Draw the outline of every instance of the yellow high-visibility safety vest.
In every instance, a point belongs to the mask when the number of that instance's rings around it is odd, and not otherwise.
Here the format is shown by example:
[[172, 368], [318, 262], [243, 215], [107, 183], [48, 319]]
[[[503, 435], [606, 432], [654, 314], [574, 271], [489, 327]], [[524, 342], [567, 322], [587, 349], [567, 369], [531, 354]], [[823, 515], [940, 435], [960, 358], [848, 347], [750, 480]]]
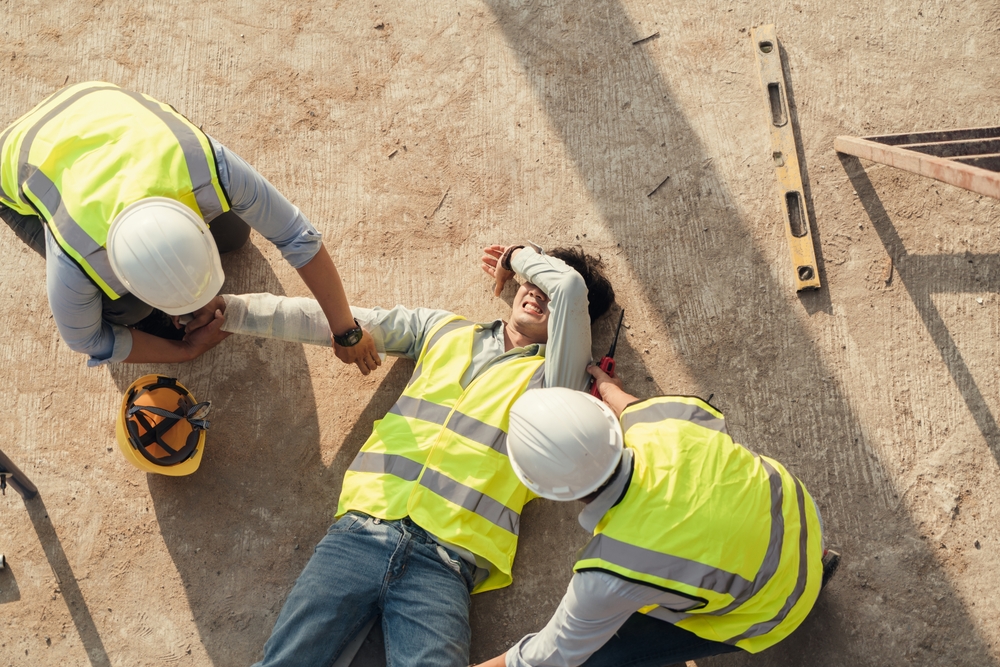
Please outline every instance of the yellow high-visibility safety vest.
[[61, 247], [112, 300], [128, 293], [110, 267], [105, 246], [111, 222], [128, 205], [149, 196], [167, 197], [186, 205], [208, 223], [231, 207], [219, 182], [214, 154], [207, 136], [173, 108], [150, 97], [101, 82], [87, 82], [62, 88], [0, 133], [0, 202], [24, 215], [41, 215]]
[[517, 543], [521, 510], [526, 502], [534, 497], [515, 475], [509, 461], [506, 447], [510, 406], [528, 389], [543, 386], [545, 358], [540, 355], [512, 358], [484, 371], [463, 389], [459, 381], [471, 363], [475, 325], [455, 315], [435, 327], [428, 336], [407, 387], [385, 417], [375, 423], [373, 432], [345, 474], [337, 516], [354, 509], [388, 521], [408, 517], [438, 539], [468, 550], [492, 564], [490, 577], [476, 586], [474, 593], [505, 587], [512, 581], [510, 574]]
[[802, 484], [775, 460], [755, 455], [733, 441], [726, 431], [723, 414], [697, 397], [657, 397], [630, 406], [620, 415], [626, 443], [634, 452], [634, 472], [624, 499], [604, 515], [589, 543], [579, 553], [575, 571], [602, 570], [634, 582], [680, 594], [692, 600], [692, 608], [676, 613], [659, 608], [656, 614], [703, 638], [733, 644], [754, 654], [788, 636], [805, 618], [819, 594], [822, 576], [822, 538], [817, 508]]

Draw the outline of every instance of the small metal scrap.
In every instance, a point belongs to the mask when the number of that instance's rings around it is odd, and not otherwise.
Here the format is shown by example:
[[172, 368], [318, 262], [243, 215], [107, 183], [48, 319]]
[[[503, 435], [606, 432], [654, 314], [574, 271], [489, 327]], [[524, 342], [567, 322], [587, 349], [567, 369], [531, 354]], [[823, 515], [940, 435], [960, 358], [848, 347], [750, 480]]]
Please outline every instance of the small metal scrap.
[[660, 36], [660, 32], [658, 31], [644, 38], [642, 38], [632, 42], [633, 46], [642, 44], [657, 38]]
[[670, 177], [669, 175], [663, 179], [653, 190], [648, 193], [647, 197], [652, 197], [662, 186], [666, 184]]

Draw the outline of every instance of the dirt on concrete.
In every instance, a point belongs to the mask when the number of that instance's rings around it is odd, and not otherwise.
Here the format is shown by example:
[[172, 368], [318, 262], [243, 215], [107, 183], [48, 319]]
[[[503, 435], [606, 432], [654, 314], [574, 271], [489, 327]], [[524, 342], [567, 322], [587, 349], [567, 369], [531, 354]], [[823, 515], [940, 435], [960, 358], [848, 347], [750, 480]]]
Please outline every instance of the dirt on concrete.
[[[282, 3], [265, 0], [190, 3], [107, 0], [0, 0], [0, 126], [67, 83], [101, 79], [150, 94], [176, 108], [261, 171], [322, 230], [354, 304], [440, 306], [483, 321], [505, 314], [477, 263], [483, 245], [531, 240], [550, 246], [576, 242], [604, 257], [627, 315], [617, 366], [632, 394], [713, 394], [738, 441], [787, 464], [821, 505], [827, 541], [843, 549], [843, 566], [806, 623], [785, 642], [761, 654], [700, 660], [697, 665], [997, 665], [1000, 661], [1000, 445], [997, 341], [1000, 337], [1000, 248], [996, 200], [834, 153], [834, 136], [995, 125], [1000, 101], [1000, 7], [990, 1], [913, 0], [814, 2], [574, 0]], [[40, 499], [25, 503], [10, 491], [0, 499], [0, 665], [248, 665], [258, 659], [284, 598], [334, 514], [343, 473], [371, 429], [402, 389], [413, 365], [391, 361], [367, 379], [339, 363], [330, 350], [234, 336], [192, 364], [90, 367], [60, 341], [47, 306], [43, 261], [0, 228], [1, 448], [38, 484]], [[513, 586], [473, 599], [473, 659], [492, 657], [546, 621], [566, 588], [575, 549], [586, 541], [571, 505], [538, 501], [527, 507]], [[180, 480], [144, 474], [127, 464], [114, 443], [114, 417], [124, 388], [147, 371], [173, 375], [215, 406], [204, 460], [198, 473]], [[749, 36], [752, 26], [774, 22], [783, 48], [823, 283], [821, 291], [796, 295], [782, 225], [763, 100]], [[255, 234], [251, 245], [224, 259], [227, 291], [307, 295], [304, 285], [270, 244]], [[611, 317], [598, 324], [594, 353], [603, 355], [614, 332]], [[377, 640], [372, 639], [355, 664], [378, 664]]]

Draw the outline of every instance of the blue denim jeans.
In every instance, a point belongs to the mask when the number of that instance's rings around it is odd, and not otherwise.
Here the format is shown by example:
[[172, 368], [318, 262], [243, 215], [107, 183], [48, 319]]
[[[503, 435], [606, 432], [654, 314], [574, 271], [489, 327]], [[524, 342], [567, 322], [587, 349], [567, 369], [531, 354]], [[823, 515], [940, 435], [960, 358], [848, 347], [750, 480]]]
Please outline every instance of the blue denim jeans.
[[615, 635], [586, 661], [582, 667], [663, 667], [724, 653], [742, 651], [739, 647], [700, 638], [693, 633], [661, 620], [636, 612], [626, 621]]
[[470, 593], [473, 583], [471, 568], [461, 558], [437, 545], [424, 530], [406, 518], [395, 521], [385, 521], [350, 511], [331, 527], [317, 547], [289, 595], [264, 648], [265, 658], [254, 667], [328, 667], [371, 619], [381, 615], [387, 667], [466, 667], [469, 663], [470, 627], [469, 623]]

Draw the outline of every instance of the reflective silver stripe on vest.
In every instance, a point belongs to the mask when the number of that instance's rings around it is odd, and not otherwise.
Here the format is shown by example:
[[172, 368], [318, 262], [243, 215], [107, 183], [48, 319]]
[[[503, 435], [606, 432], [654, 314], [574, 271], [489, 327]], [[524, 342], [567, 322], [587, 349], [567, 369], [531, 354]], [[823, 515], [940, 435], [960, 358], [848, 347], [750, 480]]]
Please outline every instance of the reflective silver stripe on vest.
[[453, 415], [450, 408], [421, 399], [407, 396], [401, 396], [388, 412], [405, 417], [418, 419], [446, 427], [448, 430], [491, 448], [507, 456], [506, 441], [506, 433], [501, 429], [487, 424], [477, 419], [456, 411]]
[[[474, 323], [463, 319], [451, 321], [439, 328], [433, 335], [427, 343], [425, 350], [425, 354], [446, 334], [452, 331], [469, 326], [474, 326]], [[416, 367], [412, 375], [407, 384], [407, 387], [411, 386], [420, 376], [422, 372], [423, 363]]]
[[795, 478], [797, 503], [801, 522], [799, 545], [799, 556], [797, 580], [795, 586], [779, 612], [772, 619], [755, 624], [739, 635], [729, 639], [724, 643], [735, 644], [741, 640], [762, 635], [772, 630], [783, 621], [791, 610], [799, 600], [807, 584], [808, 572], [807, 552], [808, 548], [808, 529], [805, 506], [804, 492], [799, 480]]
[[698, 406], [679, 402], [669, 402], [667, 403], [655, 403], [638, 409], [625, 415], [622, 419], [623, 432], [627, 432], [629, 428], [640, 423], [653, 423], [669, 419], [688, 421], [702, 427], [723, 433], [727, 433], [724, 419], [718, 417]]
[[76, 222], [64, 207], [58, 188], [40, 169], [31, 174], [26, 181], [26, 186], [45, 206], [52, 217], [52, 222], [66, 241], [91, 267], [110, 288], [118, 295], [128, 294], [128, 290], [119, 280], [111, 267], [108, 254], [101, 245], [97, 244]]
[[451, 502], [482, 517], [501, 528], [517, 536], [519, 529], [519, 514], [510, 508], [482, 493], [460, 483], [443, 474], [427, 468], [420, 480], [420, 485]]
[[753, 581], [752, 587], [738, 596], [728, 605], [721, 609], [707, 613], [720, 616], [740, 606], [758, 592], [767, 584], [777, 571], [780, 561], [785, 527], [783, 509], [783, 487], [781, 475], [765, 460], [759, 459], [767, 472], [770, 489], [771, 501], [771, 516], [768, 546], [762, 563]]
[[543, 362], [532, 376], [527, 386], [527, 390], [541, 388], [544, 386], [545, 376], [544, 370], [545, 366]]
[[[193, 187], [193, 193], [206, 224], [223, 213], [222, 205], [212, 181], [214, 175], [209, 168], [209, 159], [214, 164], [214, 154], [208, 156], [194, 130], [176, 116], [164, 110], [160, 105], [133, 91], [121, 90], [121, 92], [132, 98], [145, 107], [162, 121], [175, 136], [183, 152]], [[211, 142], [209, 152], [212, 153]]]
[[492, 449], [506, 456], [507, 455], [506, 434], [502, 429], [487, 424], [477, 419], [456, 411], [446, 425], [447, 429]]
[[440, 425], [444, 425], [451, 412], [450, 408], [425, 400], [408, 396], [402, 395], [388, 412], [405, 417], [418, 419]]
[[655, 551], [617, 540], [602, 533], [595, 536], [580, 552], [578, 560], [594, 558], [615, 564], [627, 569], [723, 594], [729, 594], [735, 597], [752, 587], [753, 583], [736, 574], [691, 560]]
[[423, 467], [421, 464], [399, 455], [371, 452], [360, 452], [349, 466], [348, 471], [381, 474], [389, 474], [410, 482], [417, 480]]

